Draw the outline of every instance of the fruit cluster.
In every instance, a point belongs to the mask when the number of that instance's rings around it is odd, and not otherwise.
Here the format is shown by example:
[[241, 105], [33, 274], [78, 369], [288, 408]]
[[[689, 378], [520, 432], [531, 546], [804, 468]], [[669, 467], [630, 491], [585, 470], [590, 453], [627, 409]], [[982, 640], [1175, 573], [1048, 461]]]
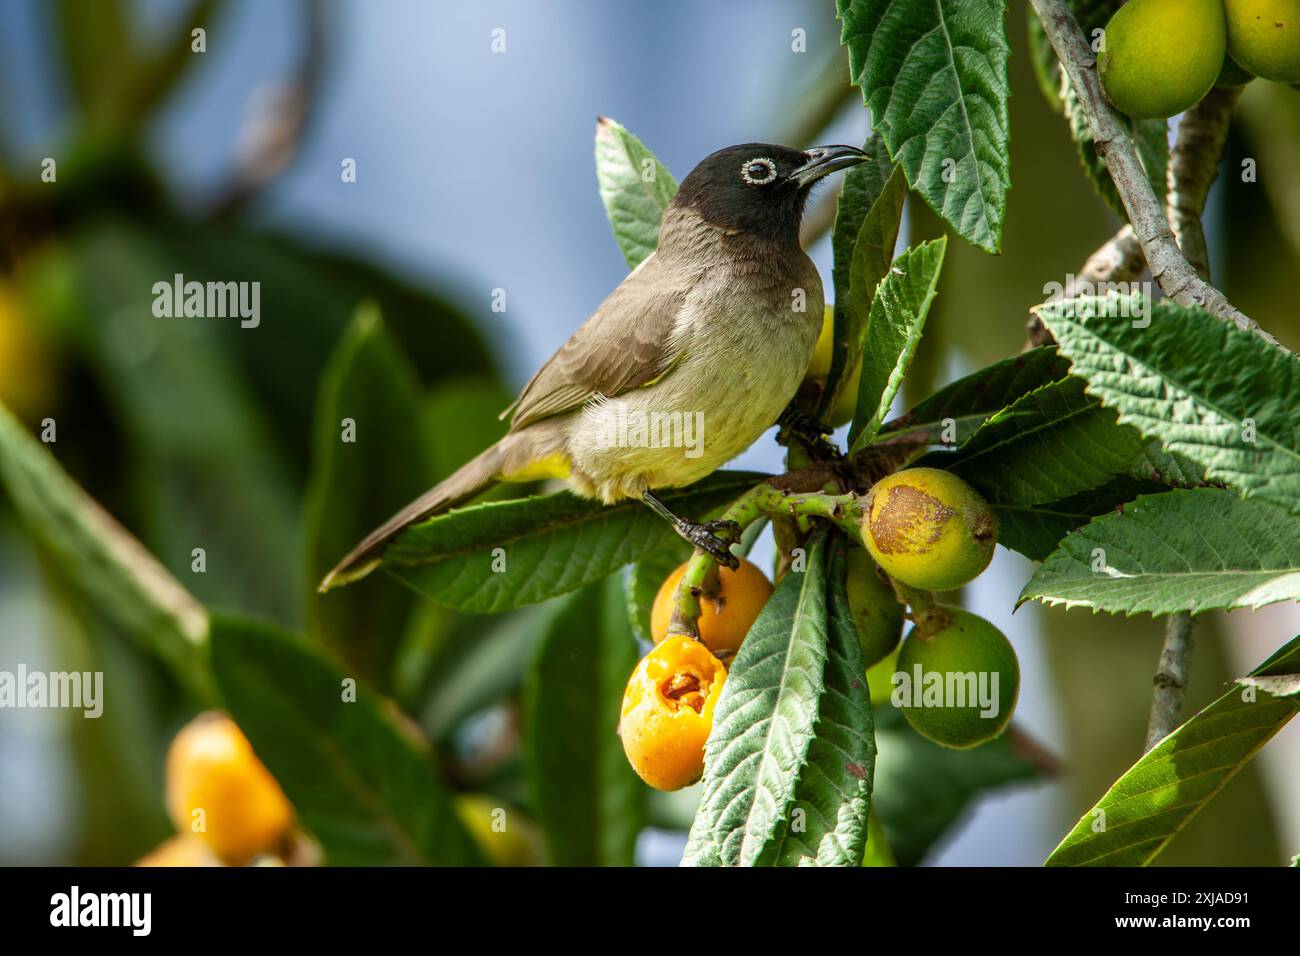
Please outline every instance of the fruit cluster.
[[1255, 77], [1291, 84], [1300, 83], [1300, 0], [1130, 0], [1115, 13], [1104, 29], [1104, 42], [1096, 60], [1105, 95], [1118, 110], [1137, 118], [1166, 118], [1192, 107], [1215, 86], [1242, 86]]
[[[958, 748], [972, 747], [999, 735], [1009, 722], [1018, 694], [1019, 670], [1013, 647], [991, 623], [969, 612], [935, 603], [931, 593], [967, 585], [989, 565], [996, 542], [997, 523], [987, 503], [960, 478], [939, 469], [912, 468], [890, 475], [875, 484], [861, 501], [861, 520], [857, 530], [862, 546], [849, 553], [846, 591], [873, 698], [892, 697], [916, 731], [943, 745]], [[649, 786], [672, 791], [696, 782], [703, 774], [705, 746], [728, 667], [774, 589], [755, 565], [743, 560], [735, 571], [720, 567], [701, 590], [697, 638], [669, 632], [686, 563], [664, 580], [652, 608], [651, 629], [655, 646], [634, 670], [623, 697], [619, 730], [629, 763]], [[990, 692], [949, 695], [953, 687], [974, 688], [977, 683]], [[906, 604], [914, 625], [900, 647]], [[890, 690], [907, 683], [912, 692], [893, 696]]]

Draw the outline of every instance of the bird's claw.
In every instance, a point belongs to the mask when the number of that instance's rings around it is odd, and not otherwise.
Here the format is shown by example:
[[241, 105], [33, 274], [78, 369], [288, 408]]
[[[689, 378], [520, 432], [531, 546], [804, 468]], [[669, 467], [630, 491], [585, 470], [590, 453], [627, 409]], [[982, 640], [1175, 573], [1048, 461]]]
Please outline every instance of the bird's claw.
[[692, 523], [684, 524], [680, 531], [689, 543], [712, 556], [715, 560], [735, 571], [739, 566], [739, 560], [730, 550], [731, 545], [739, 542], [743, 530], [737, 522], [728, 520], [719, 520], [700, 523]]
[[789, 448], [793, 441], [800, 446], [810, 461], [829, 464], [838, 468], [843, 462], [844, 456], [836, 445], [826, 437], [834, 430], [811, 414], [799, 407], [792, 405], [787, 407], [779, 420], [780, 430], [777, 437], [779, 443]]
[[779, 428], [778, 441], [787, 445], [790, 437], [801, 439], [806, 445], [820, 441], [824, 435], [831, 434], [834, 430], [818, 418], [797, 405], [791, 404], [783, 412], [778, 421]]

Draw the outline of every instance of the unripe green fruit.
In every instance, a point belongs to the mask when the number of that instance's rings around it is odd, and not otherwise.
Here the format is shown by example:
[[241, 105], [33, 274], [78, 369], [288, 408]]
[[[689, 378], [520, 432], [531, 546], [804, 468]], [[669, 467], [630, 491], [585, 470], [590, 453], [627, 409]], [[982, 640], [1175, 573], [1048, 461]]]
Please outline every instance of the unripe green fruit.
[[871, 555], [888, 575], [912, 587], [933, 591], [960, 587], [977, 577], [989, 564], [996, 543], [997, 523], [986, 502], [968, 484], [949, 472], [930, 468], [914, 468], [891, 474], [875, 484], [867, 495], [867, 510], [861, 525], [861, 537]]
[[1226, 46], [1226, 31], [1223, 6], [1220, 0], [1131, 0], [1117, 11], [1104, 29], [1104, 49], [1099, 53], [1097, 65], [1105, 95], [1118, 110], [1138, 118], [1162, 118], [1176, 115], [1198, 102], [1213, 86], [1223, 64]]
[[1007, 638], [988, 621], [962, 609], [943, 606], [937, 609], [946, 617], [947, 624], [936, 627], [931, 623], [928, 637], [922, 636], [923, 626], [914, 627], [902, 644], [897, 667], [898, 675], [892, 695], [908, 721], [919, 733], [944, 746], [959, 749], [974, 747], [999, 735], [1009, 723], [1017, 701], [1019, 685], [1019, 667], [1015, 652]]
[[901, 648], [901, 644], [882, 660], [867, 670], [866, 675], [869, 693], [873, 708], [889, 703], [893, 686], [892, 679], [894, 674], [897, 670], [897, 662]]
[[849, 607], [864, 659], [864, 666], [868, 669], [888, 656], [900, 642], [905, 609], [898, 601], [888, 583], [882, 578], [870, 556], [863, 549], [852, 547], [848, 553], [846, 589]]
[[1300, 0], [1224, 0], [1227, 28], [1227, 44], [1229, 53], [1243, 68], [1262, 78], [1287, 83], [1300, 83]]

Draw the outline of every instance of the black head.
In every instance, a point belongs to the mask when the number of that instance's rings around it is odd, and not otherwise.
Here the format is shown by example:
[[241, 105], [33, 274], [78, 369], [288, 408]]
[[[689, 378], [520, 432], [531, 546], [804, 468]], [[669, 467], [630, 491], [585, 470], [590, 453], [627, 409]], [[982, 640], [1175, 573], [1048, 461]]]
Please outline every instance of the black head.
[[693, 169], [683, 182], [674, 200], [674, 204], [692, 208], [710, 224], [773, 239], [795, 240], [807, 198], [813, 184], [829, 173], [863, 162], [868, 158], [862, 150], [849, 146], [816, 147], [804, 151], [774, 144], [750, 143], [724, 148], [708, 156]]

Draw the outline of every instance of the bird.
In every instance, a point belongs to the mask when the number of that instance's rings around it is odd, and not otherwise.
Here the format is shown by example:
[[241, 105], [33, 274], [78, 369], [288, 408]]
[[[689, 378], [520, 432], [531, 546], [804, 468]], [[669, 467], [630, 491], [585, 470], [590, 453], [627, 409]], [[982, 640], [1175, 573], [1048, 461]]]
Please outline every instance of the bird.
[[697, 522], [671, 512], [655, 492], [696, 483], [742, 452], [783, 416], [803, 381], [821, 329], [825, 298], [818, 270], [799, 244], [799, 227], [811, 188], [827, 175], [868, 160], [857, 146], [831, 145], [802, 150], [769, 143], [747, 143], [716, 150], [693, 167], [662, 214], [657, 247], [612, 292], [527, 383], [501, 417], [511, 417], [507, 434], [362, 539], [321, 581], [320, 592], [363, 577], [380, 564], [384, 547], [409, 526], [462, 505], [496, 483], [562, 478], [573, 493], [608, 504], [636, 498], [669, 522], [684, 539], [733, 568], [738, 561], [729, 551], [740, 530], [732, 521]]

